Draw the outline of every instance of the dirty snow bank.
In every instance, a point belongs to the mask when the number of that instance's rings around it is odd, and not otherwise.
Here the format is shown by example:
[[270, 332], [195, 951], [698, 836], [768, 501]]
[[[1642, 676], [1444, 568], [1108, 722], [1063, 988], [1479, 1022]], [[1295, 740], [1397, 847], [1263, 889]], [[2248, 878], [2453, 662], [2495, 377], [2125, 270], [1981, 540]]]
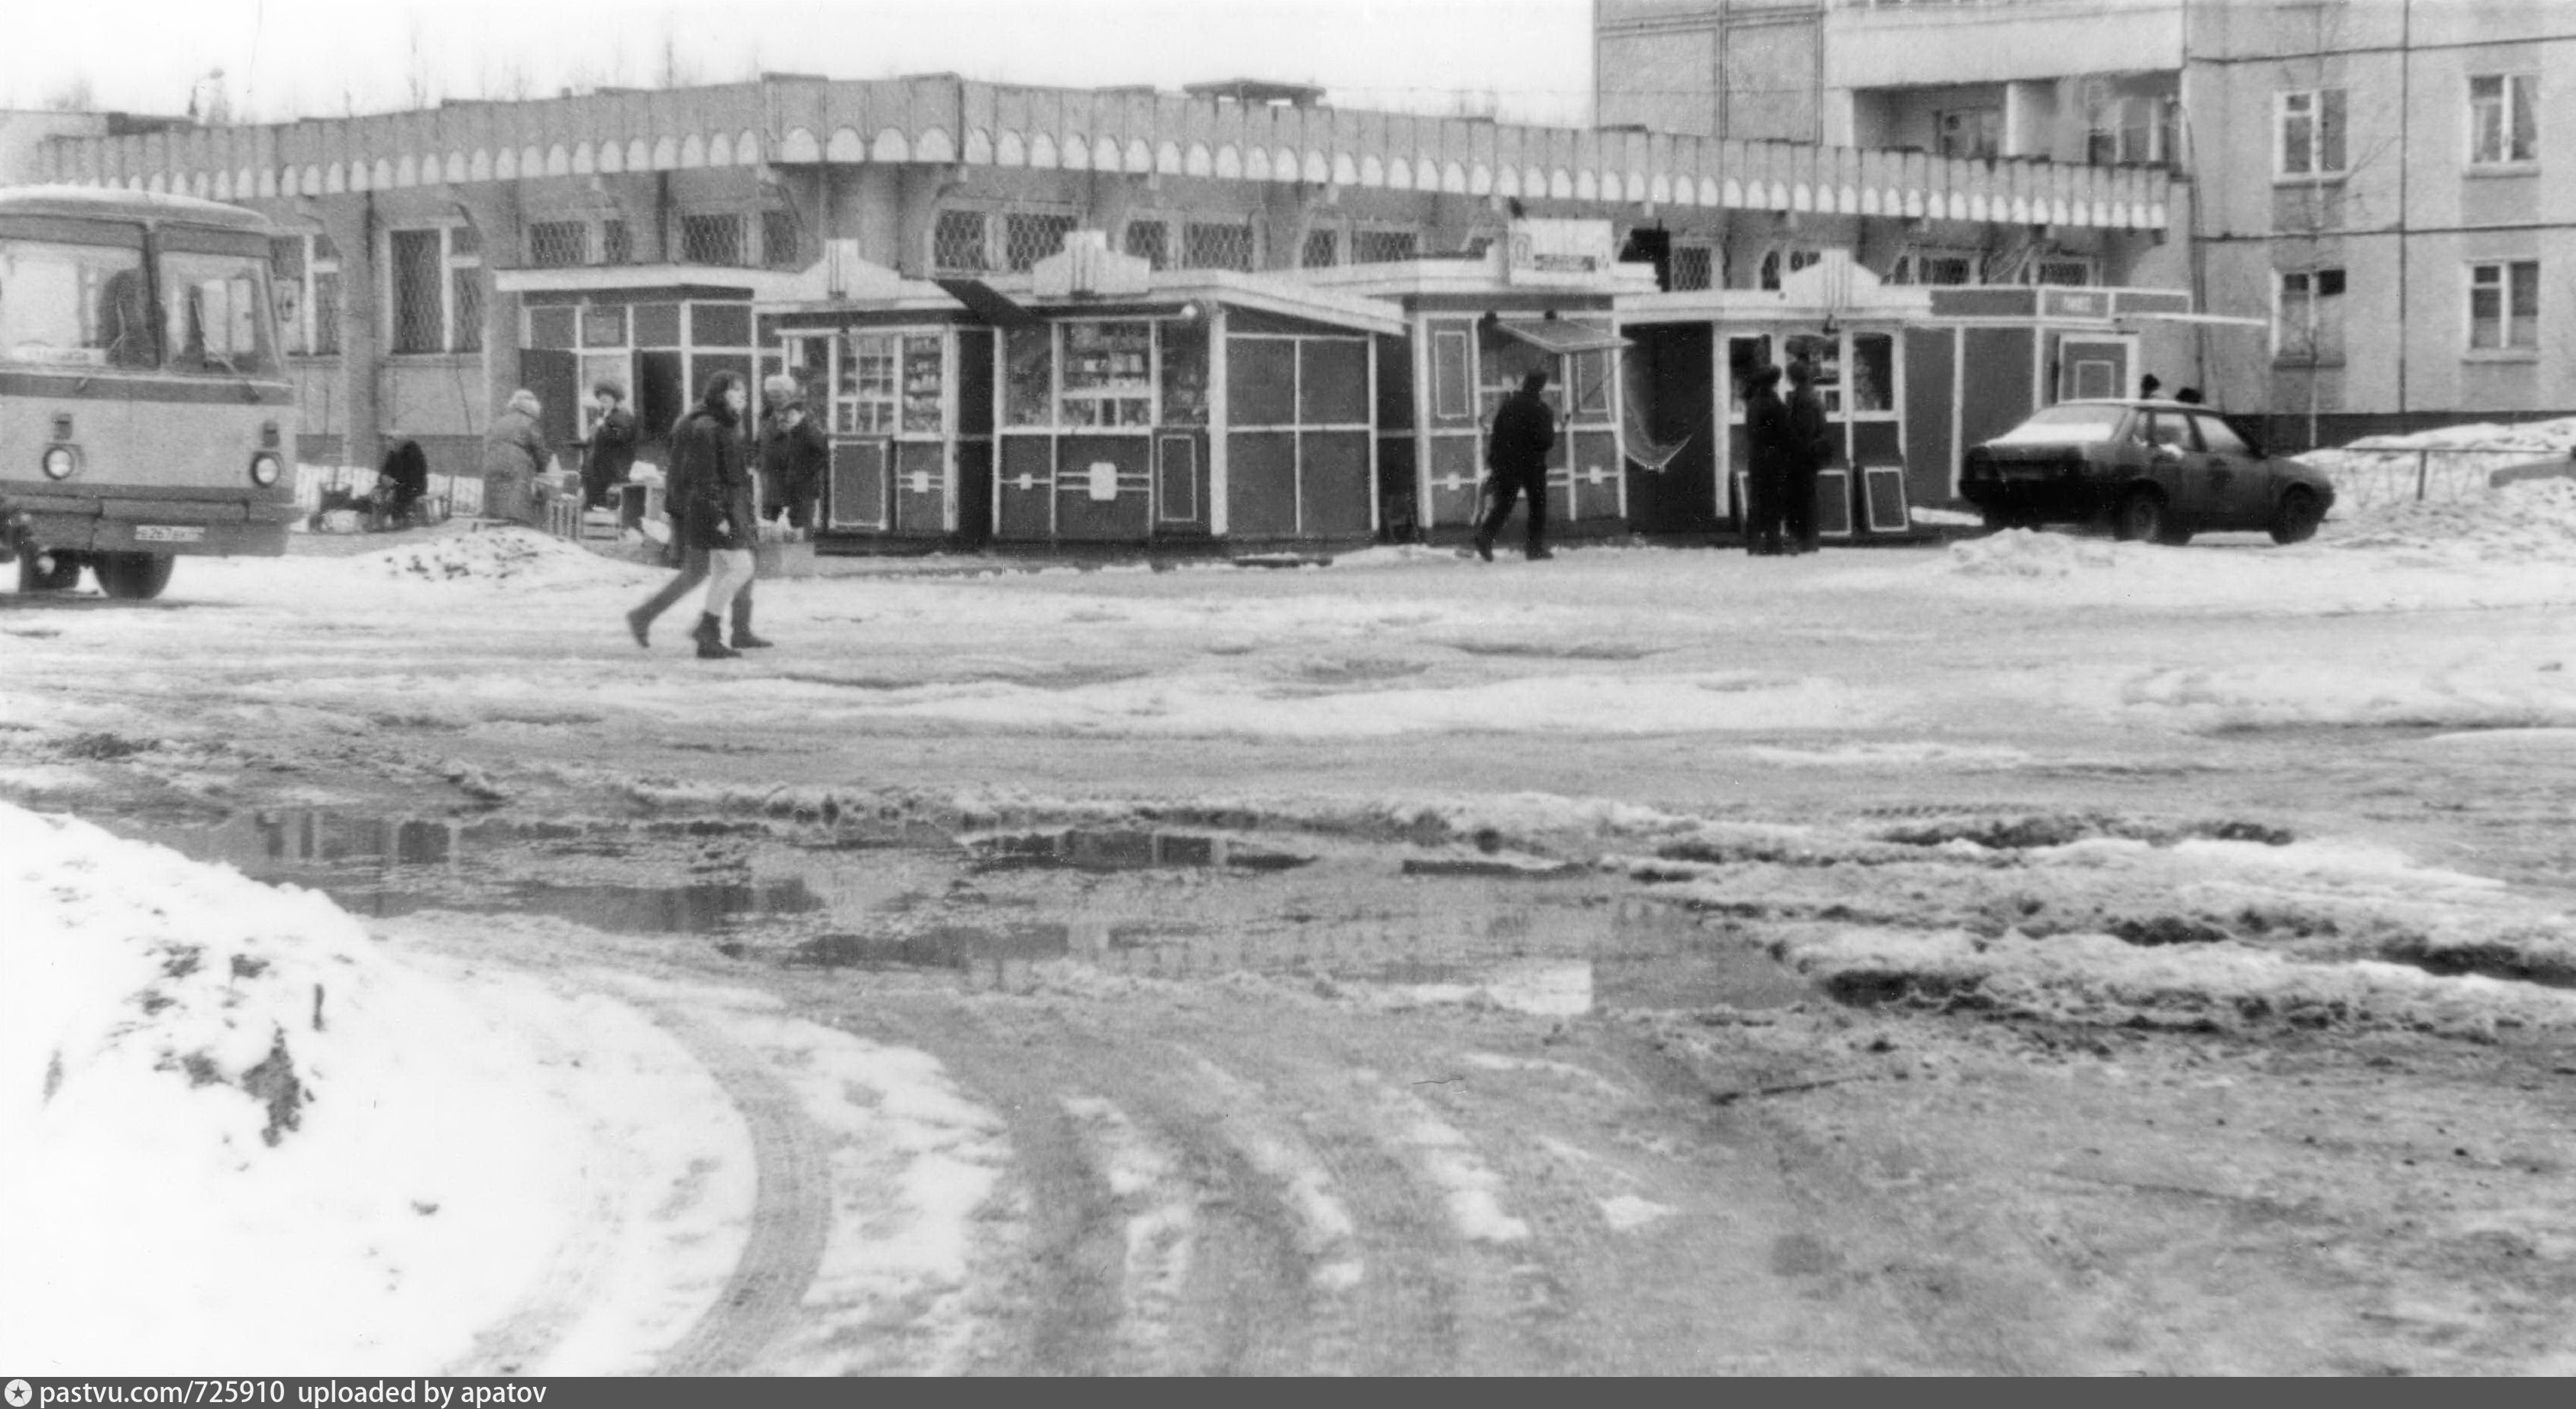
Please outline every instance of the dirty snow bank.
[[2483, 423], [2437, 428], [2411, 434], [2367, 437], [2342, 447], [2303, 452], [2298, 458], [2327, 472], [2336, 480], [2339, 503], [2347, 511], [2414, 501], [2419, 493], [2431, 500], [2474, 498], [2487, 493], [2492, 472], [2545, 459], [2566, 459], [2576, 448], [2576, 417], [2517, 425]]
[[210, 1374], [430, 1372], [467, 1349], [479, 1327], [522, 1300], [569, 1229], [584, 1218], [578, 1146], [522, 1089], [536, 1060], [525, 1037], [427, 974], [386, 954], [322, 895], [261, 885], [78, 821], [0, 807], [0, 1138], [0, 1363], [26, 1373]]

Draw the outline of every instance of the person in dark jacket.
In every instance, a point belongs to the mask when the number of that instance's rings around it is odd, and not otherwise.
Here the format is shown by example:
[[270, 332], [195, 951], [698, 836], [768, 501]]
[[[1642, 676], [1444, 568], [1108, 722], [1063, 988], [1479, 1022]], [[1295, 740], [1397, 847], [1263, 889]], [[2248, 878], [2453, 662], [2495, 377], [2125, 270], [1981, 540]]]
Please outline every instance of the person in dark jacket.
[[1748, 460], [1746, 519], [1743, 531], [1747, 552], [1759, 556], [1779, 555], [1783, 551], [1782, 532], [1790, 454], [1788, 409], [1777, 393], [1782, 374], [1778, 366], [1765, 364], [1747, 375], [1744, 396], [1744, 419]]
[[1817, 551], [1816, 501], [1818, 474], [1833, 458], [1832, 428], [1814, 384], [1815, 368], [1802, 357], [1791, 362], [1787, 373], [1792, 389], [1788, 399], [1786, 423], [1788, 447], [1785, 462], [1783, 520], [1788, 552], [1795, 555]]
[[1554, 415], [1542, 395], [1549, 375], [1542, 369], [1527, 373], [1520, 388], [1499, 405], [1489, 436], [1486, 459], [1492, 486], [1492, 505], [1475, 533], [1475, 548], [1481, 558], [1491, 562], [1494, 539], [1511, 512], [1515, 498], [1525, 491], [1529, 500], [1525, 557], [1533, 562], [1553, 557], [1545, 545], [1547, 512], [1546, 457], [1556, 438]]
[[784, 515], [789, 526], [801, 532], [813, 528], [829, 457], [829, 443], [798, 397], [793, 379], [782, 375], [769, 377], [763, 385], [764, 409], [759, 428], [759, 467], [762, 516], [772, 522]]
[[[701, 583], [709, 585], [705, 609], [693, 634], [700, 659], [725, 658], [772, 644], [751, 630], [752, 545], [756, 528], [748, 451], [740, 432], [747, 396], [740, 375], [721, 371], [708, 381], [700, 403], [674, 429], [665, 503], [674, 545], [682, 552], [682, 569], [672, 582], [626, 615], [637, 644], [649, 647], [649, 625]], [[718, 619], [730, 612], [732, 645], [724, 643]]]
[[416, 504], [428, 488], [429, 472], [425, 454], [416, 440], [406, 438], [398, 441], [387, 453], [379, 471], [376, 503], [384, 526], [393, 526], [407, 522]]
[[538, 523], [535, 481], [551, 458], [541, 427], [541, 406], [535, 394], [523, 388], [513, 392], [504, 410], [493, 419], [484, 439], [483, 471], [484, 491], [482, 516], [527, 524]]
[[624, 390], [612, 381], [601, 381], [593, 387], [598, 413], [583, 465], [585, 500], [588, 507], [610, 507], [613, 489], [627, 480], [634, 462], [638, 437], [634, 415], [623, 406]]

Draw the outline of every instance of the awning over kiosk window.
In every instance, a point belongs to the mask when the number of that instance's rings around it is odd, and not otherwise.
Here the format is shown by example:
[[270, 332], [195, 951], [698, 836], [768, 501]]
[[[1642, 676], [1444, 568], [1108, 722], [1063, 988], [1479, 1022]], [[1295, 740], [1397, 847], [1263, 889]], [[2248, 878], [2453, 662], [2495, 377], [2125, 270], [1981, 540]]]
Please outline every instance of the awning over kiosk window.
[[1502, 319], [1496, 324], [1502, 332], [1554, 355], [1563, 355], [1619, 349], [1630, 346], [1630, 341], [1615, 333], [1562, 320]]
[[1004, 327], [1033, 325], [1043, 321], [1039, 315], [982, 281], [974, 279], [935, 279], [935, 284], [960, 302], [975, 318], [992, 325]]

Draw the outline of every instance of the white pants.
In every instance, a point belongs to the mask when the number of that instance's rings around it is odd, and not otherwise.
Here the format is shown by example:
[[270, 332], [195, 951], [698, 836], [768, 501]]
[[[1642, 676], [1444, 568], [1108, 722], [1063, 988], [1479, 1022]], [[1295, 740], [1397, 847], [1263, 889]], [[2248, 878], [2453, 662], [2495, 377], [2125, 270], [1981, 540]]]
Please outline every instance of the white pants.
[[754, 579], [756, 560], [753, 550], [717, 550], [708, 552], [709, 578], [704, 610], [709, 617], [723, 619], [736, 595]]

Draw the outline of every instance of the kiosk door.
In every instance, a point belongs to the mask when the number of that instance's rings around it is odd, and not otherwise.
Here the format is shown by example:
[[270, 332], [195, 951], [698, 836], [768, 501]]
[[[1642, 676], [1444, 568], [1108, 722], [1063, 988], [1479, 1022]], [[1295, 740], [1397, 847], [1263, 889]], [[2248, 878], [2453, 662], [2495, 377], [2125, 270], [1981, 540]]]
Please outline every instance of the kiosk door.
[[2127, 340], [2066, 336], [2059, 340], [2057, 400], [2118, 398], [2125, 395], [2130, 383], [2131, 348]]
[[832, 529], [885, 531], [890, 525], [891, 439], [882, 437], [836, 439], [832, 444], [825, 508], [825, 525]]

